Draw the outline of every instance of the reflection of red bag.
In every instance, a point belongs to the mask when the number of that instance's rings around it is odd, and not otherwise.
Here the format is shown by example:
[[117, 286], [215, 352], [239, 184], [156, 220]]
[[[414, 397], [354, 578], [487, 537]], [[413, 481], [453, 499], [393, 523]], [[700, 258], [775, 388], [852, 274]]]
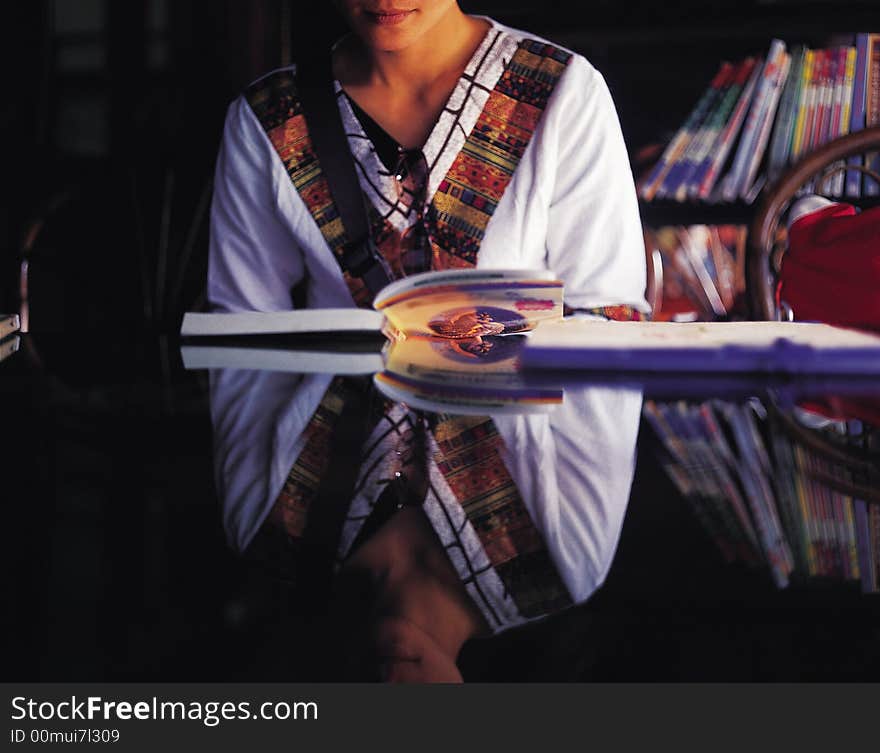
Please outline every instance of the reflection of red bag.
[[788, 249], [782, 258], [776, 303], [784, 302], [792, 309], [795, 319], [801, 321], [821, 321], [837, 325], [880, 330], [880, 207], [858, 212], [849, 204], [831, 204], [797, 219], [789, 228]]

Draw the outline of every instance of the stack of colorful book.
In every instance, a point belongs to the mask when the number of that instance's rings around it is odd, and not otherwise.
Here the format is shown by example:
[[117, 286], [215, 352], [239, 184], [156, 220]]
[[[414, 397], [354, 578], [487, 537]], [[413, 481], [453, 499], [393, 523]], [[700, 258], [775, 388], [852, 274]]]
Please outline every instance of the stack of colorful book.
[[[803, 156], [835, 138], [880, 123], [880, 33], [858, 33], [850, 44], [814, 50], [798, 44], [789, 50], [784, 42], [775, 38], [764, 58], [749, 57], [736, 63], [725, 61], [654, 167], [639, 183], [639, 194], [643, 200], [701, 201], [711, 203], [741, 201], [751, 204], [766, 184], [771, 183], [790, 165]], [[814, 191], [830, 196], [855, 198], [880, 195], [880, 182], [859, 170], [842, 167]], [[880, 154], [874, 153], [851, 158], [851, 165], [861, 164], [880, 175]]]
[[[862, 498], [857, 491], [876, 481], [856, 478], [858, 471], [800, 442], [784, 429], [779, 415], [769, 411], [756, 399], [741, 403], [717, 400], [702, 403], [645, 401], [644, 415], [660, 441], [664, 469], [728, 562], [742, 562], [755, 567], [766, 566], [777, 587], [786, 588], [793, 578], [860, 582], [863, 593], [880, 593], [880, 503]], [[849, 442], [858, 441], [865, 428], [858, 420], [834, 425], [828, 431], [845, 432]]]
[[657, 229], [645, 228], [645, 244], [650, 252], [657, 252], [662, 269], [662, 296], [659, 310], [654, 312], [653, 318], [658, 321], [710, 321], [743, 318], [748, 314], [745, 298], [745, 260], [747, 228], [743, 225], [714, 225], [667, 226]]

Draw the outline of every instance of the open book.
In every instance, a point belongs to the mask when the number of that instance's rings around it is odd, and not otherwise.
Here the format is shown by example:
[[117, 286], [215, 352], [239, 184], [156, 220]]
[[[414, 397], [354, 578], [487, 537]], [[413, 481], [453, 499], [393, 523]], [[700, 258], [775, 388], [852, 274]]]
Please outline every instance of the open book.
[[187, 368], [231, 367], [345, 374], [372, 373], [383, 369], [382, 349], [386, 338], [393, 342], [416, 336], [443, 339], [451, 349], [472, 360], [496, 348], [502, 337], [529, 331], [541, 321], [561, 319], [563, 286], [550, 272], [527, 270], [489, 270], [470, 269], [423, 273], [391, 283], [376, 296], [373, 310], [355, 308], [233, 313], [186, 313], [181, 330], [184, 363]]
[[[188, 368], [236, 367], [347, 374], [380, 372], [388, 355], [381, 333], [394, 342], [421, 337], [472, 363], [492, 358], [512, 336], [527, 335], [517, 360], [518, 368], [600, 372], [735, 373], [772, 373], [818, 375], [880, 375], [880, 335], [817, 323], [761, 322], [621, 322], [562, 317], [563, 284], [547, 271], [458, 270], [426, 273], [392, 283], [377, 296], [374, 311], [355, 309], [323, 309], [272, 313], [186, 314], [182, 327], [184, 362]], [[356, 335], [359, 350], [337, 337]], [[279, 352], [278, 347], [295, 347], [297, 351]], [[303, 345], [310, 343], [310, 355], [302, 352]]]

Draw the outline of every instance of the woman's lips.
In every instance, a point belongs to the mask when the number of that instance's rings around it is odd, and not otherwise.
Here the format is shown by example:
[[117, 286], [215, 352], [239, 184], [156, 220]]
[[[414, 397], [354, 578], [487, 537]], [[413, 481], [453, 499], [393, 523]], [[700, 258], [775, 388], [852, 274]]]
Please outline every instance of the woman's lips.
[[378, 25], [385, 26], [390, 26], [399, 24], [406, 20], [415, 11], [411, 10], [405, 10], [401, 11], [381, 12], [367, 12], [367, 16], [369, 20]]

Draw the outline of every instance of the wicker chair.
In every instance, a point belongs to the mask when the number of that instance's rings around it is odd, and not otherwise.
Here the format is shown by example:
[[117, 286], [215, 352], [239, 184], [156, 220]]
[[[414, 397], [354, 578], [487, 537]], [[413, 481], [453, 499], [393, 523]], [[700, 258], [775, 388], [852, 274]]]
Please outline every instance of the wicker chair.
[[[880, 127], [873, 127], [834, 140], [807, 155], [793, 166], [772, 186], [765, 193], [749, 232], [747, 259], [747, 286], [752, 318], [760, 320], [775, 320], [781, 318], [775, 302], [774, 292], [781, 256], [785, 250], [784, 242], [780, 243], [779, 229], [784, 215], [801, 188], [811, 181], [815, 181], [815, 192], [821, 194], [829, 178], [843, 170], [859, 170], [880, 182], [880, 175], [863, 167], [841, 166], [839, 162], [849, 156], [880, 150]], [[842, 197], [842, 201], [854, 201]]]
[[[782, 256], [786, 249], [786, 234], [780, 231], [784, 215], [801, 188], [813, 180], [814, 193], [823, 194], [831, 177], [843, 170], [859, 170], [880, 182], [880, 175], [863, 167], [839, 164], [847, 157], [880, 150], [880, 127], [874, 127], [836, 139], [808, 155], [789, 169], [766, 193], [749, 231], [747, 265], [747, 285], [752, 318], [762, 320], [790, 318], [778, 310], [774, 293]], [[877, 427], [870, 428], [858, 441], [844, 435], [832, 442], [827, 433], [806, 428], [791, 417], [779, 413], [778, 426], [794, 442], [817, 453], [833, 466], [846, 466], [856, 478], [813, 476], [815, 480], [839, 491], [876, 503], [880, 502], [880, 457], [877, 444]], [[844, 198], [838, 200], [866, 205], [877, 200]]]

